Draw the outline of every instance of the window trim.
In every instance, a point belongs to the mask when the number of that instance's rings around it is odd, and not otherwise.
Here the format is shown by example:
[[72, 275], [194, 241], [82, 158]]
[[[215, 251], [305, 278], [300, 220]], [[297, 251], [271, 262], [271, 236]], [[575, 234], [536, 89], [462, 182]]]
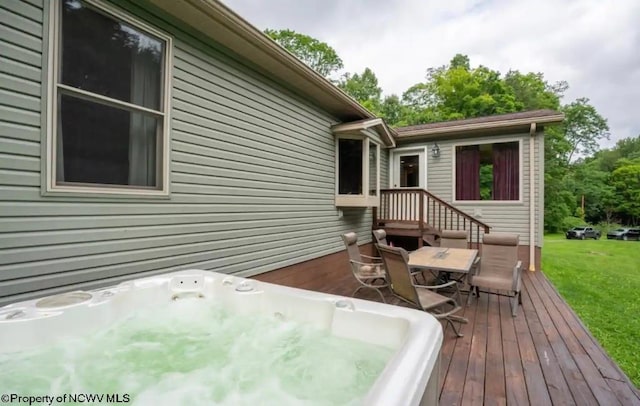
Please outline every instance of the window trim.
[[[361, 135], [353, 134], [341, 134], [335, 136], [335, 205], [338, 207], [378, 207], [380, 199], [380, 189], [381, 145], [379, 141], [365, 134]], [[362, 194], [355, 195], [345, 194], [339, 194], [339, 141], [343, 139], [359, 140], [363, 143], [362, 154]], [[375, 145], [377, 150], [376, 169], [377, 176], [376, 183], [377, 190], [376, 195], [369, 195], [369, 180], [370, 175], [369, 164], [369, 153], [371, 142]]]
[[[367, 138], [367, 152], [364, 159], [368, 160], [367, 161], [366, 169], [367, 171], [367, 175], [366, 179], [369, 181], [367, 185], [367, 198], [373, 198], [380, 199], [380, 188], [381, 187], [380, 180], [380, 163], [381, 159], [380, 152], [381, 148], [379, 143], [368, 137]], [[369, 178], [371, 173], [369, 164], [370, 160], [371, 144], [375, 145], [376, 149], [376, 194], [371, 196], [370, 192], [371, 190], [369, 187], [371, 183]]]
[[[97, 195], [107, 197], [150, 197], [165, 198], [169, 197], [170, 174], [171, 94], [173, 56], [173, 40], [171, 36], [119, 9], [101, 0], [81, 0], [82, 2], [111, 18], [128, 24], [133, 27], [156, 37], [165, 42], [164, 63], [162, 67], [162, 92], [160, 108], [158, 111], [63, 84], [58, 82], [60, 47], [61, 0], [50, 0], [47, 24], [48, 26], [48, 49], [45, 53], [47, 67], [45, 80], [46, 86], [46, 127], [43, 154], [43, 175], [42, 195], [90, 195]], [[161, 130], [159, 135], [158, 144], [162, 152], [157, 155], [162, 161], [158, 171], [161, 181], [157, 187], [130, 185], [67, 183], [56, 184], [56, 162], [57, 100], [59, 94], [71, 94], [79, 98], [130, 111], [144, 112], [160, 119]]]
[[[524, 169], [523, 156], [523, 137], [510, 137], [508, 138], [504, 138], [489, 140], [479, 140], [459, 142], [451, 144], [452, 152], [452, 166], [451, 170], [452, 176], [452, 187], [451, 191], [452, 201], [455, 204], [492, 205], [512, 205], [516, 204], [520, 205], [524, 203], [523, 192]], [[482, 145], [504, 143], [508, 143], [512, 142], [518, 142], [519, 148], [519, 200], [456, 200], [456, 186], [457, 182], [456, 175], [456, 148], [459, 146]]]
[[[408, 154], [415, 151], [418, 155], [423, 154], [423, 159], [420, 163], [424, 166], [424, 189], [428, 190], [429, 185], [428, 184], [429, 179], [428, 176], [428, 166], [429, 162], [428, 153], [428, 148], [425, 144], [425, 146], [410, 146], [406, 147], [394, 148], [390, 150], [389, 161], [389, 171], [388, 188], [394, 188], [394, 180], [397, 173], [396, 163], [395, 161], [399, 154], [400, 155]], [[403, 188], [397, 188], [400, 189], [405, 189]]]

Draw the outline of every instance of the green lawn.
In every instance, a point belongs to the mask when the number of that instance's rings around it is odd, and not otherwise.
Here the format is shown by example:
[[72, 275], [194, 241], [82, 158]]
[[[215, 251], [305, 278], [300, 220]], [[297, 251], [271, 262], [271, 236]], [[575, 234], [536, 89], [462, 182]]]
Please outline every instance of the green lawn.
[[610, 355], [633, 381], [636, 387], [640, 387], [640, 241], [594, 240], [567, 240], [561, 235], [547, 235], [545, 239], [542, 262], [542, 269], [593, 334]]

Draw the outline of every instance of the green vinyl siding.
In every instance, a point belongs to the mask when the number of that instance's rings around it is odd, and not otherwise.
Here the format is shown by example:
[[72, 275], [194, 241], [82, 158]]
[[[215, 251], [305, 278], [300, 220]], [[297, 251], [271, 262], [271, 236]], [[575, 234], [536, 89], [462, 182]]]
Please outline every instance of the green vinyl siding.
[[[440, 148], [440, 158], [434, 158], [429, 154], [427, 158], [427, 189], [438, 197], [452, 204], [457, 208], [483, 222], [491, 227], [491, 232], [508, 232], [520, 234], [520, 244], [529, 245], [529, 198], [530, 194], [529, 183], [529, 145], [530, 137], [528, 133], [506, 135], [436, 140]], [[454, 162], [455, 146], [460, 144], [489, 143], [521, 140], [522, 156], [521, 166], [522, 170], [521, 202], [495, 201], [467, 202], [453, 202], [455, 188], [454, 181]], [[543, 135], [539, 134], [535, 137], [534, 150], [536, 157], [534, 164], [535, 186], [538, 196], [535, 201], [535, 219], [536, 245], [541, 246], [542, 240], [544, 184], [543, 176], [544, 162], [541, 158], [544, 152]], [[434, 141], [427, 142], [411, 142], [404, 143], [399, 147], [427, 147], [429, 151]]]
[[391, 150], [387, 148], [381, 148], [380, 167], [380, 189], [387, 189], [389, 184], [389, 162]]
[[[0, 3], [0, 191], [0, 304], [70, 289], [89, 289], [133, 278], [181, 269], [198, 268], [245, 276], [266, 272], [342, 250], [341, 232], [356, 231], [364, 243], [370, 241], [371, 209], [336, 209], [334, 205], [335, 176], [334, 139], [329, 128], [338, 122], [335, 118], [286, 90], [286, 84], [275, 83], [214, 44], [205, 42], [196, 33], [138, 2], [115, 2], [129, 13], [173, 36], [170, 184], [170, 199], [106, 198], [89, 194], [74, 196], [41, 196], [41, 145], [44, 135], [43, 55], [48, 8], [40, 1], [12, 1]], [[382, 177], [386, 176], [386, 150], [382, 150]]]

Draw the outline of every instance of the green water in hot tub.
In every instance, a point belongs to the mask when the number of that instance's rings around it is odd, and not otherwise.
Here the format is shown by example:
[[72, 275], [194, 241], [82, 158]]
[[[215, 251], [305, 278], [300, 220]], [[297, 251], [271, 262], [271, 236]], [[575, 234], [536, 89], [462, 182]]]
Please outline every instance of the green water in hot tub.
[[81, 339], [70, 339], [39, 350], [0, 355], [0, 392], [24, 395], [52, 395], [68, 393], [128, 394], [132, 405], [192, 405], [203, 404], [238, 405], [289, 404], [320, 405], [359, 404], [392, 355], [392, 350], [356, 341], [334, 337], [327, 332], [303, 324], [259, 316], [238, 316], [213, 303], [196, 300], [184, 300], [160, 308], [138, 311], [130, 317], [102, 331]]

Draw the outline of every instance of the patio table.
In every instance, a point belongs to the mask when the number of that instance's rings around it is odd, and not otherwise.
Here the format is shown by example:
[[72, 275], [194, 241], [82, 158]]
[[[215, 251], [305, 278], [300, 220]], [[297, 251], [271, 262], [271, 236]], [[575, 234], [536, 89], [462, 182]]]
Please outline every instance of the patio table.
[[478, 250], [474, 249], [447, 248], [435, 247], [424, 247], [409, 253], [409, 266], [413, 269], [439, 271], [450, 273], [462, 273], [464, 278], [468, 275], [478, 255]]

